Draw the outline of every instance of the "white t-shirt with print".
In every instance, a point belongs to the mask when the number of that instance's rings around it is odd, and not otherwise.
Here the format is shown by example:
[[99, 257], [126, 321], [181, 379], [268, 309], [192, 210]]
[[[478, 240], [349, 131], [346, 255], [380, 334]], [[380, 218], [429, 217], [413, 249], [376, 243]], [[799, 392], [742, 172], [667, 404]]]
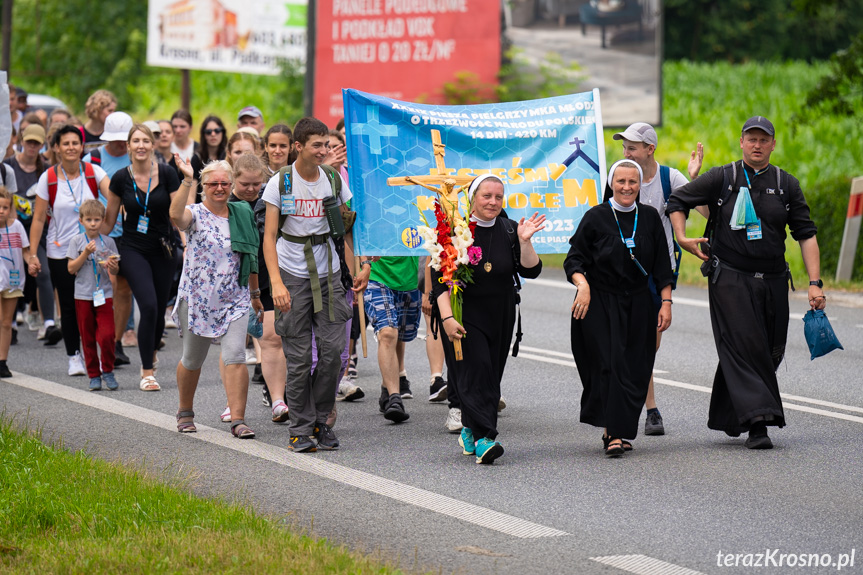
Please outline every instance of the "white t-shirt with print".
[[[76, 174], [67, 174], [72, 179], [68, 182], [62, 179], [62, 172], [58, 166], [58, 177], [56, 194], [53, 207], [49, 205], [52, 215], [48, 228], [47, 243], [47, 258], [52, 259], [66, 259], [70, 240], [81, 231], [79, 227], [79, 214], [77, 209], [84, 200], [95, 199], [88, 183], [79, 170]], [[41, 175], [36, 186], [36, 196], [49, 202], [48, 183], [48, 173], [54, 168], [50, 168]], [[98, 193], [98, 186], [107, 176], [106, 172], [99, 166], [93, 165]]]
[[[665, 212], [666, 204], [662, 188], [659, 170], [659, 165], [658, 163], [656, 173], [650, 182], [642, 182], [639, 197], [641, 203], [648, 205], [656, 209], [659, 213], [663, 226], [666, 235], [671, 263], [674, 268], [675, 262], [673, 251], [673, 236], [671, 223]], [[670, 182], [672, 191], [688, 183], [688, 179], [679, 171], [670, 167]]]
[[[24, 266], [22, 249], [30, 245], [28, 236], [22, 223], [16, 219], [11, 224], [0, 226], [0, 291], [8, 290], [23, 289], [27, 272]], [[18, 271], [18, 287], [12, 287], [10, 283], [10, 273], [13, 269]]]
[[[295, 200], [296, 214], [287, 216], [282, 231], [290, 235], [297, 236], [321, 235], [330, 231], [323, 206], [323, 200], [333, 194], [330, 182], [322, 168], [318, 168], [319, 176], [316, 182], [307, 182], [300, 177], [294, 165], [292, 169], [292, 194]], [[303, 244], [289, 242], [280, 236], [276, 245], [279, 267], [295, 277], [308, 278], [309, 274], [303, 251]], [[265, 202], [273, 205], [281, 210], [281, 205], [278, 173], [268, 181], [262, 198]], [[322, 271], [327, 269], [328, 250], [326, 245], [320, 244], [312, 247], [319, 275], [323, 278]], [[331, 237], [328, 241], [332, 254], [332, 272], [338, 275], [340, 267], [339, 259]], [[346, 182], [342, 181], [342, 185], [339, 200], [342, 205], [353, 197]]]

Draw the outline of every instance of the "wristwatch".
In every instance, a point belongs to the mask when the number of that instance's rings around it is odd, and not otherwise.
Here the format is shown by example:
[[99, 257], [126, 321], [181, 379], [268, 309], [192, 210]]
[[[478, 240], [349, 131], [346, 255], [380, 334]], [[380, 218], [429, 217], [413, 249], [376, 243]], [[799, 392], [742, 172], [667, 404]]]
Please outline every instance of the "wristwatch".
[[810, 286], [815, 286], [819, 288], [823, 288], [823, 281], [820, 279], [812, 281], [808, 282]]

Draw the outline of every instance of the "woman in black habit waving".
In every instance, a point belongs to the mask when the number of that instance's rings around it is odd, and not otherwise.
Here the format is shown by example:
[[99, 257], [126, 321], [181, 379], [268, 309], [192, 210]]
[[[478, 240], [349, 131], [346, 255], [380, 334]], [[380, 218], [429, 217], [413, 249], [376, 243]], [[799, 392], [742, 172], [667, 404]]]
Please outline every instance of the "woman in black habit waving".
[[[481, 248], [483, 257], [475, 264], [469, 264], [473, 269], [473, 282], [464, 287], [462, 324], [453, 318], [447, 286], [440, 282], [441, 272], [432, 271], [432, 292], [439, 310], [436, 320], [448, 337], [443, 339], [449, 382], [461, 405], [463, 427], [459, 440], [464, 455], [474, 455], [478, 464], [490, 464], [505, 452], [497, 439], [497, 411], [500, 398], [500, 386], [511, 342], [516, 316], [517, 290], [516, 275], [535, 279], [541, 272], [542, 264], [531, 243], [532, 235], [544, 227], [546, 217], [534, 215], [516, 222], [500, 215], [504, 200], [504, 184], [498, 177], [488, 174], [478, 177], [470, 184], [468, 193], [471, 209], [471, 221], [476, 223], [473, 245]], [[461, 339], [464, 359], [456, 362], [452, 341]]]
[[[606, 456], [616, 457], [633, 448], [629, 440], [636, 438], [639, 417], [646, 397], [655, 357], [656, 330], [665, 331], [671, 324], [671, 285], [673, 278], [666, 239], [659, 215], [654, 208], [638, 203], [642, 174], [639, 166], [632, 161], [620, 160], [611, 167], [603, 203], [586, 212], [570, 242], [571, 247], [564, 264], [567, 279], [577, 287], [577, 294], [572, 305], [571, 336], [572, 351], [583, 386], [580, 422], [604, 428], [603, 441]], [[661, 308], [657, 311], [648, 288], [648, 277], [651, 273], [661, 296]]]

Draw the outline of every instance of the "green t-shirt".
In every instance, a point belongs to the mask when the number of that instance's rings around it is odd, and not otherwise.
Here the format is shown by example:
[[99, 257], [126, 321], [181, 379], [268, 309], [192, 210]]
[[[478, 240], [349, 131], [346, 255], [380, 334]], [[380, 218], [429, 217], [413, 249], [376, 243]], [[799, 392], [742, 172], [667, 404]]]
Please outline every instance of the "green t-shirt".
[[400, 291], [409, 291], [417, 289], [418, 275], [418, 257], [402, 256], [386, 256], [377, 261], [372, 264], [371, 269], [370, 280], [384, 285], [393, 290]]

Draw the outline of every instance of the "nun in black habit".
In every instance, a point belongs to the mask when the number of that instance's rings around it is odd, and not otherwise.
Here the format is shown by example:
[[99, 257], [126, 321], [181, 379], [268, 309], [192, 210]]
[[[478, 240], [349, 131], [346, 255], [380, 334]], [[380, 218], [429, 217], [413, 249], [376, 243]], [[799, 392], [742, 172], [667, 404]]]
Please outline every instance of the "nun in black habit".
[[[665, 331], [671, 324], [671, 286], [673, 278], [666, 239], [659, 215], [654, 208], [637, 201], [642, 175], [639, 165], [626, 159], [614, 163], [609, 172], [604, 202], [586, 212], [570, 242], [571, 247], [564, 263], [567, 280], [576, 285], [577, 293], [572, 305], [571, 336], [572, 351], [583, 386], [580, 422], [604, 428], [603, 441], [606, 455], [616, 457], [633, 448], [629, 440], [636, 438], [639, 417], [645, 401], [655, 358], [656, 331]], [[655, 309], [648, 286], [648, 277], [651, 273], [662, 298], [660, 310]]]

